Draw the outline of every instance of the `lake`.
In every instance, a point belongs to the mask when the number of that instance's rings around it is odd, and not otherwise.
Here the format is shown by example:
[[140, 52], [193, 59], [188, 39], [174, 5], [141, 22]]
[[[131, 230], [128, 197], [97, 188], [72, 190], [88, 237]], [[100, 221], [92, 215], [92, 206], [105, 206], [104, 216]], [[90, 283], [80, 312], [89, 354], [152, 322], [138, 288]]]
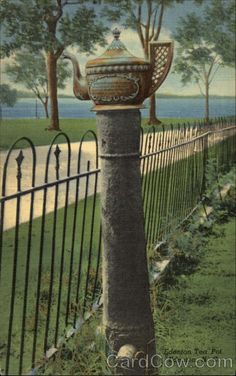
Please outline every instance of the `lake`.
[[[163, 118], [204, 118], [204, 98], [157, 98], [157, 109], [158, 117]], [[23, 118], [36, 118], [34, 117], [44, 118], [44, 113], [43, 108], [39, 101], [32, 98], [20, 99], [13, 108], [2, 106], [2, 118], [6, 119]], [[75, 98], [59, 98], [59, 112], [61, 118], [91, 118], [95, 117], [95, 113], [91, 111], [92, 106], [92, 102], [88, 101], [80, 101]], [[234, 98], [213, 98], [210, 101], [210, 116], [215, 117], [227, 115], [235, 115], [235, 102]], [[145, 108], [141, 110], [143, 117], [148, 117], [148, 100], [145, 103]]]

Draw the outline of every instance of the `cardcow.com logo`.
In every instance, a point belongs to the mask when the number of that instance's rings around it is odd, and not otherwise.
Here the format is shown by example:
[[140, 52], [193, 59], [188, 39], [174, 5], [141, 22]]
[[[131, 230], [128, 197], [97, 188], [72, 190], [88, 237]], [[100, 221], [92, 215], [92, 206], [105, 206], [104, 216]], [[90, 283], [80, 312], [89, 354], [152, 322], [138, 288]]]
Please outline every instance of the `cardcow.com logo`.
[[163, 367], [169, 369], [174, 367], [181, 368], [225, 368], [233, 368], [233, 363], [232, 358], [220, 358], [217, 356], [205, 357], [207, 356], [191, 357], [178, 357], [164, 356], [159, 354], [155, 354], [150, 357], [147, 355], [142, 357], [126, 358], [118, 358], [118, 356], [114, 354], [110, 354], [107, 358], [107, 364], [110, 368], [114, 368], [118, 367], [127, 369], [138, 368], [144, 369], [153, 368], [159, 368]]

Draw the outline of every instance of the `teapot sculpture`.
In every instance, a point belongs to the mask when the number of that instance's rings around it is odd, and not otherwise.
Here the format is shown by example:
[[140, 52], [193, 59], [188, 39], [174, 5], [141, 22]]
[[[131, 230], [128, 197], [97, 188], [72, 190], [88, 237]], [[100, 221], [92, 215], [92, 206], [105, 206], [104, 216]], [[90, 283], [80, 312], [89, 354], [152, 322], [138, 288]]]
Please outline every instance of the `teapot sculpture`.
[[88, 61], [86, 65], [86, 78], [81, 75], [80, 68], [75, 56], [65, 52], [62, 57], [72, 60], [74, 79], [73, 87], [74, 95], [81, 100], [93, 100], [96, 106], [96, 110], [108, 108], [119, 109], [124, 108], [140, 108], [144, 100], [150, 96], [158, 89], [165, 79], [170, 69], [173, 56], [173, 43], [169, 42], [154, 42], [150, 43], [150, 61], [133, 56], [126, 48], [120, 39], [120, 32], [117, 28], [113, 30], [114, 39], [105, 52], [98, 58]]

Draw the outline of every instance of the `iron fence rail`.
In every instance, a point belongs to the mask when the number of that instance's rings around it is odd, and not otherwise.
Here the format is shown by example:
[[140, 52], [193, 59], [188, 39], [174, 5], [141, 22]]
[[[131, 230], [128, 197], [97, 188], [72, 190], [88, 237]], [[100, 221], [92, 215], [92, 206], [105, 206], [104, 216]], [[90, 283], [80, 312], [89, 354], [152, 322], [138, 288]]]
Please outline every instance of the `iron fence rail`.
[[[0, 316], [3, 323], [0, 336], [0, 358], [3, 363], [1, 370], [2, 374], [25, 374], [29, 369], [37, 366], [38, 360], [46, 359], [55, 352], [65, 338], [72, 334], [92, 311], [101, 292], [101, 237], [100, 212], [98, 144], [95, 132], [87, 132], [81, 140], [77, 152], [72, 152], [71, 144], [67, 134], [61, 133], [55, 137], [46, 155], [44, 172], [40, 181], [38, 180], [36, 148], [28, 138], [24, 137], [16, 141], [8, 153], [3, 167], [2, 184], [0, 235], [0, 266], [1, 278], [0, 282], [1, 308]], [[205, 174], [207, 160], [212, 157], [217, 159], [219, 169], [230, 166], [235, 160], [234, 150], [235, 136], [235, 118], [229, 117], [211, 120], [210, 124], [199, 123], [170, 126], [170, 130], [150, 128], [147, 133], [141, 132], [140, 149], [140, 164], [142, 179], [143, 201], [147, 242], [150, 247], [160, 241], [191, 212], [200, 199], [205, 187]], [[9, 184], [8, 177], [15, 170], [15, 184]], [[27, 143], [29, 149], [14, 149], [22, 142]], [[84, 146], [93, 147], [93, 153], [83, 153]], [[61, 137], [65, 139], [65, 147], [57, 143]], [[6, 227], [9, 215], [14, 226]], [[25, 173], [29, 175], [27, 185], [23, 185]], [[94, 141], [86, 144], [88, 133]], [[16, 165], [11, 166], [10, 161], [15, 159]], [[25, 163], [27, 153], [30, 163]]]

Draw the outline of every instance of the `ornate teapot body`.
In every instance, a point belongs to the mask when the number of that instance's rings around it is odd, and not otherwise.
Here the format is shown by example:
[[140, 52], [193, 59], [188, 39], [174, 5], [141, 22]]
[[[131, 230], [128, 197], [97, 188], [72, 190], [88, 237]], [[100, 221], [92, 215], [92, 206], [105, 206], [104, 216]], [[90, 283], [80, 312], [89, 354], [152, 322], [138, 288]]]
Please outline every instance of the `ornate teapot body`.
[[119, 29], [113, 30], [114, 39], [103, 55], [93, 60], [88, 61], [86, 65], [86, 78], [81, 77], [79, 66], [74, 56], [69, 54], [64, 53], [64, 58], [68, 58], [72, 61], [74, 68], [74, 93], [77, 98], [84, 100], [91, 99], [95, 104], [97, 109], [101, 109], [107, 106], [114, 108], [132, 107], [139, 108], [145, 99], [153, 94], [163, 82], [169, 71], [173, 56], [173, 46], [172, 42], [162, 43], [155, 42], [150, 44], [150, 62], [133, 56], [126, 48], [119, 38], [120, 34]]

